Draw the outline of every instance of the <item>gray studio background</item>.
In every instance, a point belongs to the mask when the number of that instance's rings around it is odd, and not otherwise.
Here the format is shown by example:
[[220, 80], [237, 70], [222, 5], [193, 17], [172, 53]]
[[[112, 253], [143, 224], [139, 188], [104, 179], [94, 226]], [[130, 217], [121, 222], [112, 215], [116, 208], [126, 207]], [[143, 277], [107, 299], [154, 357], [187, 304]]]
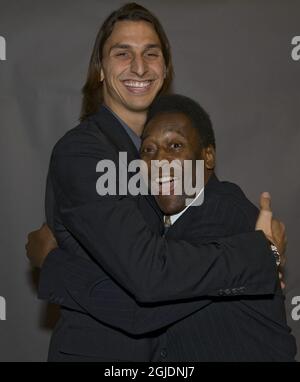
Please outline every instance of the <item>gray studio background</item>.
[[[217, 140], [218, 174], [220, 178], [237, 182], [255, 204], [261, 191], [269, 190], [273, 198], [274, 213], [286, 223], [289, 241], [286, 270], [286, 302], [288, 322], [300, 346], [300, 257], [299, 248], [300, 209], [299, 204], [300, 181], [299, 176], [300, 150], [300, 62], [292, 58], [292, 37], [300, 35], [300, 1], [222, 0], [208, 1], [139, 1], [160, 17], [172, 44], [176, 76], [174, 90], [195, 98], [210, 112], [215, 128]], [[94, 0], [65, 0], [37, 1], [0, 0], [0, 35], [6, 40], [6, 60], [0, 60], [0, 198], [1, 202], [0, 221], [0, 302], [6, 300], [6, 320], [0, 320], [0, 361], [45, 361], [56, 308], [37, 301], [35, 289], [36, 274], [31, 272], [24, 250], [27, 233], [40, 226], [44, 219], [43, 209], [46, 173], [51, 150], [54, 144], [63, 133], [77, 124], [81, 98], [80, 90], [84, 82], [91, 50], [99, 26], [107, 15], [125, 2]]]

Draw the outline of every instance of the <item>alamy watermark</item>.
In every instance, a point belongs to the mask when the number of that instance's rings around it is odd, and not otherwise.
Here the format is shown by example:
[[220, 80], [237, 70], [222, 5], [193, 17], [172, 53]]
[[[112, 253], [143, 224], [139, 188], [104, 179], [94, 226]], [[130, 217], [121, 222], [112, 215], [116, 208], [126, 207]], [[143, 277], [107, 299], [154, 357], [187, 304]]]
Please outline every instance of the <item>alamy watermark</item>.
[[291, 316], [294, 321], [299, 321], [300, 319], [300, 296], [294, 296], [291, 301], [291, 304], [296, 307], [294, 307], [291, 312]]
[[[148, 163], [141, 159], [132, 160], [128, 165], [126, 152], [120, 152], [119, 157], [118, 170], [115, 161], [107, 159], [102, 160], [97, 163], [96, 172], [103, 173], [98, 179], [96, 183], [96, 191], [100, 196], [111, 195], [130, 195], [134, 196], [141, 195], [151, 195], [155, 196], [162, 195], [186, 195], [185, 204], [189, 205], [204, 187], [204, 160], [185, 160], [181, 161], [177, 159], [170, 162], [167, 160], [152, 160]], [[199, 198], [193, 205], [202, 205], [203, 199]], [[128, 179], [128, 174], [132, 175]]]
[[300, 59], [300, 36], [294, 36], [291, 41], [291, 44], [294, 46], [291, 52], [291, 56], [294, 61], [299, 61]]
[[6, 59], [6, 41], [4, 37], [2, 36], [0, 36], [0, 61], [5, 61]]
[[6, 301], [4, 297], [0, 296], [0, 320], [6, 320]]

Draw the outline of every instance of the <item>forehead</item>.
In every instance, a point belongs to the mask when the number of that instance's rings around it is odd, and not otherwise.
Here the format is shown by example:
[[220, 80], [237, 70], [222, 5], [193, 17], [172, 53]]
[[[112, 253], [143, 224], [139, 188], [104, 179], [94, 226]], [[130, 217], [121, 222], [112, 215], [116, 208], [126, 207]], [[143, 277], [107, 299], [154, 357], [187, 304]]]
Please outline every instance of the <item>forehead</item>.
[[161, 46], [160, 39], [153, 26], [150, 22], [144, 21], [131, 21], [125, 20], [123, 21], [117, 21], [114, 26], [111, 34], [107, 40], [104, 46], [111, 46], [115, 44], [127, 44], [132, 46], [137, 47], [150, 44], [155, 44]]
[[168, 132], [176, 132], [182, 135], [186, 136], [195, 130], [192, 123], [191, 119], [185, 114], [180, 112], [161, 112], [154, 117], [149, 121], [145, 127], [143, 136], [145, 137], [150, 135], [159, 133], [164, 134]]

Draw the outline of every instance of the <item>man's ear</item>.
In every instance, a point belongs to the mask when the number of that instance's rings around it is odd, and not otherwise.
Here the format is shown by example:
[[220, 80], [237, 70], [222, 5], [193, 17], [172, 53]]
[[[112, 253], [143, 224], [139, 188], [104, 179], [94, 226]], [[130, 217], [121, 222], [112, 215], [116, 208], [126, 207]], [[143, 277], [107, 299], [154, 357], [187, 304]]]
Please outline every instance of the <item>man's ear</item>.
[[100, 76], [100, 82], [103, 82], [104, 78], [104, 73], [102, 68], [101, 67]]
[[214, 147], [211, 145], [207, 146], [209, 147], [204, 148], [202, 152], [202, 156], [204, 160], [205, 166], [207, 170], [212, 170], [215, 168], [216, 160], [216, 155]]

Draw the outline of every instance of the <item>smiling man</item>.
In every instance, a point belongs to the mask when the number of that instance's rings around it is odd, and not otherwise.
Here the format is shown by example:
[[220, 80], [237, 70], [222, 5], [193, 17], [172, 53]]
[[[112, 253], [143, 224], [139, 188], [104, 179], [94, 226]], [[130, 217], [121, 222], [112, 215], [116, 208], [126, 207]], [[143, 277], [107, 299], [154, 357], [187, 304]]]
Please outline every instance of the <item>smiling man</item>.
[[[209, 118], [203, 118], [207, 115], [204, 110], [200, 113], [201, 108], [189, 107], [194, 104], [187, 102], [187, 109], [186, 113], [182, 113], [178, 105], [176, 110], [176, 105], [187, 100], [183, 97], [175, 96], [160, 99], [158, 105], [161, 105], [162, 111], [156, 116], [152, 118], [152, 112], [153, 108], [150, 108], [147, 124], [142, 135], [141, 157], [146, 163], [149, 170], [149, 182], [156, 183], [158, 182], [159, 186], [156, 198], [160, 208], [165, 214], [170, 215], [177, 213], [184, 209], [187, 205], [188, 201], [192, 202], [191, 195], [186, 193], [191, 191], [192, 187], [198, 189], [197, 200], [202, 195], [203, 187], [199, 189], [199, 184], [202, 186], [207, 183], [215, 164], [215, 150], [214, 135], [209, 123]], [[170, 170], [170, 176], [166, 176], [157, 178], [152, 172], [155, 168], [154, 163], [160, 164], [164, 161], [175, 164]], [[199, 145], [199, 133], [191, 124], [191, 117], [202, 122], [201, 129], [207, 133], [203, 146]], [[200, 160], [204, 160], [204, 177], [197, 169], [197, 165]], [[162, 108], [171, 109], [172, 113], [167, 112]], [[191, 166], [185, 166], [189, 162]], [[197, 178], [200, 178], [200, 182], [197, 182]], [[176, 170], [180, 167], [181, 171]], [[209, 144], [206, 142], [210, 139]], [[163, 105], [166, 101], [167, 105]], [[198, 187], [194, 186], [198, 183]]]
[[116, 24], [110, 36], [104, 44], [102, 66], [100, 72], [100, 81], [103, 81], [103, 96], [105, 100], [105, 105], [112, 110], [121, 119], [138, 135], [142, 134], [142, 129], [145, 118], [145, 112], [154, 99], [157, 94], [162, 88], [166, 74], [165, 62], [159, 37], [151, 24], [143, 21], [138, 21], [134, 22], [125, 20]]
[[[250, 203], [237, 185], [227, 182], [220, 182], [214, 173], [215, 161], [215, 136], [209, 116], [195, 101], [181, 95], [172, 95], [159, 98], [150, 108], [148, 118], [142, 137], [141, 156], [147, 163], [151, 177], [151, 160], [177, 160], [183, 165], [185, 160], [204, 160], [205, 197], [204, 204], [195, 206], [195, 200], [186, 207], [185, 194], [177, 195], [173, 192], [168, 195], [159, 194], [155, 198], [160, 208], [168, 219], [168, 225], [165, 234], [165, 238], [182, 239], [194, 244], [209, 242], [218, 237], [224, 237], [254, 230], [258, 212], [257, 208]], [[168, 350], [165, 361], [228, 362], [275, 362], [295, 361], [296, 343], [287, 324], [283, 295], [279, 283], [275, 294], [268, 296], [237, 297], [237, 288], [224, 290], [224, 297], [214, 298], [202, 309], [186, 318], [167, 328], [165, 334], [165, 345]], [[150, 318], [151, 314], [144, 310], [143, 314]], [[244, 257], [242, 251], [239, 256]]]
[[[146, 361], [163, 357], [163, 338], [158, 335], [137, 336], [117, 329], [110, 323], [96, 319], [95, 314], [87, 309], [78, 308], [76, 300], [88, 298], [101, 286], [100, 294], [104, 297], [106, 282], [112, 280], [131, 298], [131, 302], [153, 303], [174, 301], [172, 314], [162, 317], [165, 325], [199, 309], [199, 302], [188, 304], [181, 300], [206, 296], [220, 296], [224, 289], [233, 288], [240, 294], [259, 295], [274, 294], [278, 279], [275, 257], [267, 237], [282, 249], [285, 239], [282, 227], [277, 232], [271, 231], [271, 212], [263, 210], [257, 223], [257, 231], [226, 238], [215, 239], [204, 245], [162, 238], [163, 228], [162, 214], [153, 197], [135, 197], [131, 195], [101, 196], [96, 193], [97, 176], [96, 167], [98, 162], [104, 159], [110, 159], [118, 166], [118, 152], [127, 152], [129, 161], [139, 157], [140, 136], [146, 120], [148, 108], [158, 94], [168, 89], [172, 78], [172, 64], [168, 40], [158, 20], [145, 8], [133, 3], [124, 6], [111, 14], [105, 21], [98, 34], [91, 59], [86, 83], [83, 90], [84, 97], [80, 125], [68, 132], [56, 145], [52, 154], [48, 178], [46, 203], [47, 221], [54, 232], [60, 248], [56, 248], [56, 244], [46, 227], [29, 235], [28, 256], [34, 265], [42, 267], [39, 296], [62, 305], [62, 317], [55, 328], [50, 345], [49, 361]], [[130, 323], [132, 310], [125, 307]], [[109, 287], [107, 291], [113, 295], [114, 291]]]

